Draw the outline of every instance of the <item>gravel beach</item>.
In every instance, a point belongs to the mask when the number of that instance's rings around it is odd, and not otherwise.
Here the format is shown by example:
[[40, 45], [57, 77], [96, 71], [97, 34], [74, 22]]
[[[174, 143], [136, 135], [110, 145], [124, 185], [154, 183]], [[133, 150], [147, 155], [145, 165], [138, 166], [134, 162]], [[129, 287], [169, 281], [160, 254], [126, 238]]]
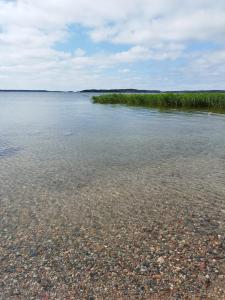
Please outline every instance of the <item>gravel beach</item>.
[[[20, 160], [15, 156], [11, 161], [16, 167], [7, 179], [7, 159], [1, 161], [1, 242], [1, 299], [183, 299], [225, 299], [225, 189], [224, 185], [225, 173], [221, 173], [221, 169], [225, 170], [225, 159], [210, 159], [208, 164], [198, 156], [195, 160], [189, 158], [164, 161], [141, 168], [133, 169], [115, 166], [108, 175], [106, 171], [82, 183], [71, 176], [69, 181], [66, 169], [56, 170], [51, 177], [44, 174], [36, 179], [40, 183], [32, 186], [35, 176], [31, 168], [20, 168]], [[26, 176], [27, 187], [20, 181]]]

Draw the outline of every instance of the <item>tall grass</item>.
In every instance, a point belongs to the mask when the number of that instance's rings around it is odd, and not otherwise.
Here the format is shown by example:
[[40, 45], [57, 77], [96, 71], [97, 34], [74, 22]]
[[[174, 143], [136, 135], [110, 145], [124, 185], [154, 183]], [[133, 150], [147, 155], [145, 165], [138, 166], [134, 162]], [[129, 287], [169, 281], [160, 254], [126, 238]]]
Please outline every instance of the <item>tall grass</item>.
[[172, 93], [150, 94], [106, 94], [98, 96], [93, 96], [93, 102], [103, 104], [124, 104], [136, 106], [147, 106], [151, 107], [172, 108], [186, 108], [188, 109], [195, 108], [225, 110], [225, 93], [210, 93], [206, 92], [204, 93]]

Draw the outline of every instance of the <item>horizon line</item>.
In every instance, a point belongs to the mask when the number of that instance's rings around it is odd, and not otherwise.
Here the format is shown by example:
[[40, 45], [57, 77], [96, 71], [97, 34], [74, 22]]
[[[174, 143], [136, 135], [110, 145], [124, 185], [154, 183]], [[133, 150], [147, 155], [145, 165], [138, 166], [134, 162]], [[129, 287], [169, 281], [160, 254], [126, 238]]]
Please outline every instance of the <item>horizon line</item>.
[[197, 89], [193, 90], [189, 89], [177, 90], [164, 90], [148, 89], [144, 89], [124, 88], [116, 88], [106, 89], [102, 89], [98, 88], [100, 89], [86, 89], [74, 91], [72, 90], [56, 90], [36, 89], [0, 89], [0, 92], [33, 92], [52, 93], [75, 93], [84, 92], [82, 93], [89, 92], [121, 92], [123, 91], [144, 92], [148, 93], [149, 92], [166, 93], [181, 92], [225, 92], [225, 89]]

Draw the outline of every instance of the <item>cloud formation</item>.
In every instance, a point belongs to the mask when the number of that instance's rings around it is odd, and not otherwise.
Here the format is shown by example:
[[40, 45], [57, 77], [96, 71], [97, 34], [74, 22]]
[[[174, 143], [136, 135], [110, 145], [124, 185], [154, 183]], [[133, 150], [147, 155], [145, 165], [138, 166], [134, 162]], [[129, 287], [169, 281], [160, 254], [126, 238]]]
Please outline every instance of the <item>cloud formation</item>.
[[[0, 0], [0, 88], [15, 88], [77, 89], [93, 87], [130, 87], [172, 89], [195, 88], [223, 88], [225, 59], [225, 0], [184, 0], [94, 0], [44, 0], [24, 0], [10, 1]], [[71, 50], [70, 40], [73, 33], [74, 26], [79, 26], [88, 38], [89, 42], [86, 48], [82, 49], [77, 39], [76, 46]], [[61, 50], [56, 46], [65, 43], [65, 49]], [[99, 51], [91, 51], [96, 46]], [[129, 70], [126, 74], [121, 70]]]

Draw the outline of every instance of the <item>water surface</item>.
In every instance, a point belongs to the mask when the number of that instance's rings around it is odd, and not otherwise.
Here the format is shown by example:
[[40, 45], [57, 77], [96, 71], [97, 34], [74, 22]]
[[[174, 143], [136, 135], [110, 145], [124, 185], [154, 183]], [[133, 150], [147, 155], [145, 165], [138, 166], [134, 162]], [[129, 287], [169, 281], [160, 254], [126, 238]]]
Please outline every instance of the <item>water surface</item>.
[[[29, 203], [31, 195], [38, 198], [45, 193], [53, 193], [57, 191], [63, 194], [53, 195], [59, 200], [66, 197], [64, 193], [71, 192], [83, 186], [89, 186], [99, 179], [99, 188], [102, 192], [107, 190], [107, 182], [114, 182], [114, 186], [118, 188], [122, 184], [123, 189], [136, 192], [144, 181], [148, 182], [148, 186], [159, 186], [163, 183], [171, 192], [181, 186], [182, 180], [188, 182], [189, 186], [184, 186], [182, 193], [187, 193], [196, 188], [196, 183], [201, 184], [208, 195], [209, 184], [213, 186], [211, 190], [223, 193], [225, 150], [225, 115], [215, 114], [209, 114], [205, 112], [182, 112], [174, 110], [162, 112], [156, 109], [129, 107], [117, 105], [107, 105], [93, 104], [91, 100], [91, 94], [69, 93], [0, 93], [0, 176], [1, 196], [5, 199], [26, 199]], [[120, 176], [125, 176], [127, 184], [121, 182]], [[131, 184], [134, 176], [139, 178]]]

